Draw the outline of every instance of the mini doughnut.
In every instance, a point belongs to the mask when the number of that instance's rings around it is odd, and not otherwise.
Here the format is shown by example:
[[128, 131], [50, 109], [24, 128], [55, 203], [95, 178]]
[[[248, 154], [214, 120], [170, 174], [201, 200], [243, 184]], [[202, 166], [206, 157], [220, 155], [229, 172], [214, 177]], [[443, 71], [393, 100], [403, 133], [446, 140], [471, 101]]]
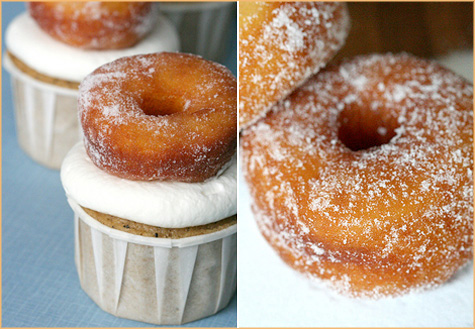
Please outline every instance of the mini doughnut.
[[55, 39], [72, 46], [87, 49], [117, 49], [131, 47], [143, 38], [152, 28], [156, 20], [156, 9], [152, 3], [144, 2], [29, 2], [28, 6], [29, 12], [41, 28]]
[[313, 74], [320, 70], [335, 54], [343, 44], [349, 29], [349, 18], [346, 4], [342, 3], [308, 2], [248, 2], [240, 2], [239, 16], [240, 100], [239, 106], [240, 128], [245, 128], [263, 116], [273, 104], [287, 96]]
[[387, 295], [397, 295], [443, 283], [472, 258], [473, 224], [473, 113], [473, 85], [438, 65], [406, 54], [394, 55], [387, 54], [358, 57], [325, 69], [273, 108], [266, 118], [242, 133], [242, 151], [243, 167], [253, 201], [252, 208], [262, 234], [289, 265], [311, 277], [318, 278], [339, 291], [354, 296], [380, 297]]
[[98, 68], [84, 79], [80, 86], [78, 107], [80, 120], [84, 133], [84, 141], [87, 152], [94, 164], [109, 173], [121, 177], [134, 180], [169, 180], [189, 182], [199, 182], [216, 175], [235, 153], [237, 134], [237, 89], [235, 77], [223, 66], [194, 55], [174, 53], [156, 53], [122, 58]]

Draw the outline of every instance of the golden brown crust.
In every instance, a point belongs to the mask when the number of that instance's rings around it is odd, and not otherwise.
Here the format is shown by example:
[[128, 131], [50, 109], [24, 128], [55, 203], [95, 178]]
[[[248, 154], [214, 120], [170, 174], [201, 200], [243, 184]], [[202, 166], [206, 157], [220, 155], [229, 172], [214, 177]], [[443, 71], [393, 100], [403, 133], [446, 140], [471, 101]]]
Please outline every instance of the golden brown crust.
[[154, 18], [153, 3], [147, 2], [44, 2], [30, 2], [28, 6], [30, 14], [42, 29], [54, 38], [72, 46], [87, 49], [117, 49], [131, 47], [145, 36], [152, 27]]
[[12, 62], [15, 66], [17, 68], [24, 73], [30, 76], [39, 81], [65, 88], [76, 90], [78, 89], [80, 83], [71, 81], [63, 80], [48, 76], [36, 71], [24, 63], [16, 57], [11, 53], [7, 51], [7, 55]]
[[95, 211], [87, 208], [81, 207], [90, 216], [104, 225], [118, 230], [137, 235], [149, 237], [166, 238], [171, 238], [176, 239], [212, 233], [219, 231], [236, 224], [237, 222], [237, 216], [235, 215], [221, 220], [217, 222], [199, 226], [180, 228], [164, 228], [140, 223]]
[[240, 27], [239, 31], [240, 85], [240, 129], [245, 128], [263, 116], [273, 104], [282, 99], [325, 65], [343, 44], [349, 28], [349, 21], [347, 9], [345, 3], [311, 2], [245, 2], [240, 3], [239, 16]]
[[253, 210], [261, 232], [289, 265], [310, 276], [320, 278], [340, 291], [351, 295], [375, 297], [397, 295], [443, 283], [472, 257], [473, 229], [473, 87], [461, 78], [434, 63], [405, 54], [387, 54], [356, 57], [324, 69], [277, 106], [262, 120], [242, 133], [241, 139], [243, 167], [253, 201]]
[[124, 178], [136, 180], [163, 180], [193, 182], [201, 182], [216, 175], [219, 171], [232, 157], [235, 152], [237, 136], [237, 115], [236, 104], [237, 92], [236, 79], [225, 67], [190, 54], [168, 53], [159, 53], [122, 58], [99, 68], [83, 80], [80, 88], [79, 113], [85, 136], [85, 147], [93, 162], [100, 168], [111, 174]]

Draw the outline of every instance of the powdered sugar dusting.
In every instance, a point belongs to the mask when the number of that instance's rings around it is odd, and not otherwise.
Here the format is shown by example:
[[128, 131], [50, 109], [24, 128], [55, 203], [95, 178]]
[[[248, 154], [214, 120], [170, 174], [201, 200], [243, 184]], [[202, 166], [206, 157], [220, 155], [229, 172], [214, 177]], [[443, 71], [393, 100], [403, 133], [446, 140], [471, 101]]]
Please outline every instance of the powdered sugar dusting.
[[176, 53], [160, 53], [123, 58], [101, 67], [85, 78], [80, 86], [79, 113], [85, 136], [85, 145], [90, 157], [98, 167], [118, 176], [136, 179], [191, 181], [202, 180], [214, 176], [235, 152], [236, 142], [236, 80], [226, 68], [218, 64], [206, 61], [196, 56]]
[[[359, 57], [328, 69], [320, 73], [285, 100], [279, 103], [266, 118], [242, 133], [242, 153], [243, 167], [254, 201], [253, 210], [262, 233], [280, 252], [282, 257], [293, 266], [311, 276], [321, 278], [343, 293], [376, 297], [403, 293], [436, 285], [445, 281], [471, 257], [473, 224], [473, 152], [472, 148], [473, 138], [473, 87], [461, 78], [435, 64], [403, 54]], [[391, 124], [375, 128], [380, 135], [393, 129], [396, 135], [386, 144], [359, 151], [350, 151], [338, 137], [339, 116], [342, 110], [369, 108]]]
[[[245, 17], [240, 16], [240, 106], [240, 125], [242, 129], [259, 118], [275, 103], [286, 96], [311, 75], [321, 69], [343, 44], [349, 29], [349, 20], [346, 6], [342, 3], [311, 2], [307, 3], [271, 3], [263, 2], [257, 4], [253, 14]], [[270, 18], [266, 18], [266, 11], [271, 11]], [[266, 21], [261, 23], [263, 16]]]
[[[279, 39], [277, 43], [278, 47], [282, 50], [289, 52], [298, 51], [303, 49], [305, 45], [304, 40], [305, 35], [296, 22], [292, 21], [289, 16], [289, 10], [282, 10], [277, 12], [277, 16], [271, 21], [270, 25], [264, 26], [264, 37], [267, 38], [275, 36], [275, 31], [279, 30], [283, 31], [281, 35], [278, 35]], [[291, 9], [290, 11], [295, 11]]]

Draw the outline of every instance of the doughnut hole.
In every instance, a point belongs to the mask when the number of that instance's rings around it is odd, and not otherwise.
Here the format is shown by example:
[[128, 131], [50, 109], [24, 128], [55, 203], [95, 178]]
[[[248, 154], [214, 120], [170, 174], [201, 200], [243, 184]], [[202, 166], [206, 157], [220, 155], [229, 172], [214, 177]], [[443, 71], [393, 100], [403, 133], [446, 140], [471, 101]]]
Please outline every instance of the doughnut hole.
[[[210, 108], [210, 102], [220, 103], [224, 104], [233, 102], [225, 98], [225, 93], [216, 93], [212, 99], [209, 94], [217, 88], [217, 84], [203, 83], [203, 81], [208, 75], [209, 65], [198, 65], [193, 66], [189, 63], [184, 63], [178, 62], [155, 71], [149, 76], [140, 81], [130, 81], [128, 88], [141, 91], [136, 99], [139, 103], [141, 108], [145, 114], [155, 116], [163, 116], [181, 113], [193, 113]], [[170, 61], [176, 60], [172, 58]], [[139, 84], [141, 88], [137, 88]]]
[[186, 98], [186, 92], [183, 90], [177, 90], [176, 87], [168, 86], [168, 88], [164, 87], [160, 82], [161, 78], [159, 76], [154, 82], [151, 87], [145, 88], [141, 95], [136, 99], [139, 103], [142, 110], [146, 115], [157, 116], [165, 116], [185, 112], [193, 113], [198, 110], [192, 105], [194, 100]]
[[338, 117], [338, 137], [342, 143], [352, 151], [358, 151], [367, 149], [389, 143], [392, 138], [396, 135], [395, 131], [398, 127], [397, 119], [390, 116], [388, 112], [383, 109], [373, 110], [367, 107], [361, 107], [355, 104], [351, 104], [344, 108], [340, 113]]
[[180, 107], [180, 105], [176, 98], [170, 97], [166, 97], [156, 98], [152, 95], [143, 95], [145, 96], [141, 99], [141, 103], [140, 107], [146, 115], [155, 116], [165, 116], [174, 114], [179, 113], [183, 111], [183, 107]]

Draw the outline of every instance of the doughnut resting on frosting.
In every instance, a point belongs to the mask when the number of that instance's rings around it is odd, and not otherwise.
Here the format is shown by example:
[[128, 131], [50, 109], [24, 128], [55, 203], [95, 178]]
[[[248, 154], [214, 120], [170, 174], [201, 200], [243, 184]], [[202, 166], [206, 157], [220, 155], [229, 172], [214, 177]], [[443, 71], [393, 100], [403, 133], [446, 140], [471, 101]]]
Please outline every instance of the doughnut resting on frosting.
[[351, 295], [376, 297], [401, 294], [443, 283], [472, 258], [473, 228], [473, 86], [440, 65], [404, 54], [392, 55], [388, 54], [357, 57], [323, 70], [279, 104], [262, 120], [242, 133], [242, 153], [243, 167], [253, 201], [252, 208], [262, 234], [289, 265], [311, 277], [319, 278], [340, 291]]
[[54, 38], [71, 46], [87, 49], [117, 49], [131, 47], [139, 41], [152, 29], [156, 19], [156, 10], [154, 4], [150, 2], [29, 2], [28, 6], [29, 12], [41, 28]]
[[199, 182], [215, 176], [231, 158], [235, 152], [237, 135], [237, 89], [235, 77], [223, 66], [194, 55], [175, 53], [156, 53], [122, 58], [100, 67], [85, 78], [81, 84], [78, 107], [80, 120], [84, 131], [84, 142], [86, 149], [94, 164], [109, 173], [123, 178], [135, 180], [165, 180], [189, 182]]
[[335, 54], [342, 46], [349, 30], [349, 18], [346, 4], [334, 2], [247, 2], [240, 2], [239, 17], [240, 99], [239, 103], [240, 129], [245, 128], [263, 116], [270, 108], [274, 104], [288, 95], [314, 73], [318, 72]]
[[78, 143], [72, 148], [63, 161], [61, 168], [61, 180], [68, 198], [83, 207], [105, 214], [155, 227], [168, 228], [177, 228], [194, 227], [213, 223], [232, 216], [236, 214], [237, 198], [237, 183], [236, 174], [237, 168], [236, 157], [233, 157], [230, 163], [222, 173], [204, 182], [195, 183], [152, 181], [133, 181], [121, 178], [108, 174], [93, 164], [82, 143]]

